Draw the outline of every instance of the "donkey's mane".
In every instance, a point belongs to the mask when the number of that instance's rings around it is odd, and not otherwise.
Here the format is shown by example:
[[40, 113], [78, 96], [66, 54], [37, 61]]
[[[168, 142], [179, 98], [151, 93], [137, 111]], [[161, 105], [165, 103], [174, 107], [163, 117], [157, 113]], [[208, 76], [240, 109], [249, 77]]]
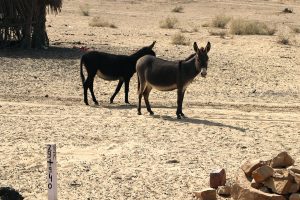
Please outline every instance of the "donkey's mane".
[[196, 54], [197, 53], [194, 53], [192, 54], [188, 57], [185, 59], [183, 60], [186, 61], [187, 61], [194, 57]]

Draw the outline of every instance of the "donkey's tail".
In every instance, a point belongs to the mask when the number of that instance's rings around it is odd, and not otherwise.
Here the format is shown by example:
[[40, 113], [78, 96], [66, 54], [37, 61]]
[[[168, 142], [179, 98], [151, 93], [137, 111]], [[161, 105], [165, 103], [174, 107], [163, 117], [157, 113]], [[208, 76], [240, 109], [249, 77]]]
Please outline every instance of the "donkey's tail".
[[80, 66], [80, 74], [82, 82], [82, 86], [84, 84], [85, 78], [83, 71], [84, 57], [84, 56], [81, 57]]

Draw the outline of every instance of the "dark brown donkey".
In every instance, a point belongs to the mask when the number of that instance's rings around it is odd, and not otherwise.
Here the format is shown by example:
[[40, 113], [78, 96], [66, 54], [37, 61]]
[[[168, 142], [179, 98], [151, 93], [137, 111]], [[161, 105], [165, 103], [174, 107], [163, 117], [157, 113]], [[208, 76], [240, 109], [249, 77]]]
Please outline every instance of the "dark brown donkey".
[[138, 109], [138, 114], [141, 115], [141, 100], [143, 95], [148, 112], [152, 115], [154, 114], [150, 106], [149, 99], [148, 101], [149, 94], [152, 88], [155, 88], [161, 91], [169, 91], [177, 89], [177, 109], [176, 113], [178, 120], [185, 116], [182, 112], [182, 104], [186, 88], [193, 80], [196, 76], [200, 73], [202, 77], [205, 77], [207, 73], [208, 59], [209, 59], [207, 54], [212, 46], [209, 41], [204, 49], [202, 46], [199, 50], [196, 42], [194, 42], [194, 49], [196, 53], [191, 56], [187, 59], [183, 61], [176, 62], [163, 60], [149, 55], [141, 57], [138, 61], [136, 67], [138, 78], [138, 92], [139, 96]]
[[[129, 56], [125, 55], [117, 55], [103, 52], [93, 51], [87, 53], [82, 56], [80, 64], [80, 73], [83, 85], [84, 91], [84, 101], [86, 105], [88, 105], [87, 92], [88, 88], [90, 91], [94, 102], [97, 106], [99, 101], [97, 101], [93, 91], [93, 86], [94, 78], [96, 74], [101, 78], [108, 81], [119, 80], [118, 84], [113, 95], [112, 95], [110, 99], [110, 103], [113, 103], [114, 98], [120, 90], [125, 81], [125, 103], [129, 103], [128, 99], [129, 85], [130, 80], [133, 75], [136, 71], [136, 63], [138, 59], [145, 55], [151, 55], [155, 56], [155, 52], [151, 49], [155, 46], [155, 41], [149, 46], [143, 47], [135, 53]], [[83, 65], [85, 66], [88, 76], [86, 81], [83, 72]]]

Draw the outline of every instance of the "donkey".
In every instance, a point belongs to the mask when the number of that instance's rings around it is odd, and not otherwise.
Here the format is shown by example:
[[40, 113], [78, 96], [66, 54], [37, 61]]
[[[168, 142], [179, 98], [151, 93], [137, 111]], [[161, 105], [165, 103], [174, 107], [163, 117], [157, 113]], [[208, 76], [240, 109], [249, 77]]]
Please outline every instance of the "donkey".
[[[125, 103], [129, 103], [128, 99], [129, 85], [130, 80], [133, 75], [136, 71], [135, 65], [138, 59], [145, 55], [149, 55], [156, 56], [155, 52], [152, 50], [156, 42], [155, 40], [151, 45], [142, 48], [130, 56], [126, 55], [118, 55], [96, 51], [92, 51], [85, 54], [81, 57], [80, 68], [80, 73], [84, 90], [84, 101], [86, 105], [88, 105], [87, 90], [89, 89], [93, 100], [96, 105], [99, 104], [94, 94], [93, 87], [94, 78], [96, 74], [101, 78], [105, 80], [109, 81], [120, 80], [113, 94], [110, 99], [110, 103], [113, 103], [113, 100], [120, 90], [125, 81]], [[87, 78], [86, 81], [83, 72], [83, 64], [87, 72]]]
[[186, 89], [196, 76], [200, 73], [202, 77], [206, 77], [207, 73], [208, 59], [209, 59], [207, 53], [210, 51], [211, 45], [209, 41], [204, 49], [202, 46], [199, 50], [197, 43], [194, 41], [194, 47], [195, 53], [185, 60], [177, 62], [169, 61], [161, 59], [148, 55], [144, 56], [137, 61], [136, 69], [138, 78], [138, 99], [139, 97], [138, 106], [138, 114], [141, 115], [141, 100], [143, 95], [148, 112], [152, 115], [154, 114], [150, 106], [149, 99], [148, 101], [149, 94], [152, 88], [155, 88], [161, 91], [169, 91], [177, 89], [177, 109], [176, 113], [178, 120], [185, 116], [182, 111], [182, 104], [184, 96]]

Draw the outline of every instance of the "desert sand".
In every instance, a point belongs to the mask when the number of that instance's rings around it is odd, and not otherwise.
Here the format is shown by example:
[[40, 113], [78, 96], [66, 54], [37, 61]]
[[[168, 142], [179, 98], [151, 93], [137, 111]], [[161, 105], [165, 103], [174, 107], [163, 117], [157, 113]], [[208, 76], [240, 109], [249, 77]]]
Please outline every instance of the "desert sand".
[[[246, 158], [259, 158], [268, 157], [287, 150], [300, 166], [300, 34], [294, 34], [292, 45], [282, 45], [277, 42], [278, 32], [271, 36], [254, 35], [250, 36], [240, 36], [228, 34], [223, 38], [209, 34], [211, 27], [201, 27], [206, 23], [210, 23], [215, 16], [222, 13], [232, 17], [258, 20], [272, 24], [279, 30], [288, 26], [300, 26], [300, 1], [254, 0], [197, 0], [191, 1], [141, 0], [92, 0], [86, 1], [90, 6], [90, 16], [83, 16], [78, 7], [85, 1], [73, 0], [64, 0], [61, 14], [47, 16], [47, 28], [51, 47], [47, 50], [0, 50], [0, 186], [10, 186], [20, 191], [26, 200], [40, 200], [47, 199], [46, 158], [46, 143], [53, 143], [57, 144], [58, 192], [58, 199], [69, 200], [138, 199], [193, 199], [192, 192], [208, 187], [209, 172], [216, 168], [225, 168], [229, 180], [233, 178], [242, 161]], [[84, 52], [80, 51], [81, 47], [119, 54], [131, 54], [141, 47], [151, 44], [153, 40], [157, 42], [154, 48], [158, 57], [171, 60], [181, 60], [193, 53], [192, 43], [196, 41], [202, 47], [210, 40], [212, 47], [208, 55], [210, 59], [207, 78], [197, 77], [187, 90], [182, 108], [188, 118], [180, 120], [176, 120], [176, 91], [166, 92], [151, 90], [150, 99], [155, 115], [151, 116], [142, 108], [143, 115], [137, 115], [137, 82], [135, 74], [130, 83], [129, 105], [124, 104], [124, 87], [115, 99], [114, 104], [108, 104], [118, 82], [108, 82], [97, 78], [95, 82], [95, 93], [100, 105], [95, 107], [89, 95], [90, 107], [83, 104], [83, 91], [79, 74], [79, 61]], [[88, 24], [95, 15], [115, 24], [118, 28], [92, 27]], [[159, 27], [159, 21], [169, 16], [178, 18], [180, 24], [174, 29], [163, 29]], [[173, 45], [170, 38], [181, 29], [185, 29], [182, 34], [191, 41], [189, 45]], [[170, 12], [176, 5], [184, 7], [182, 13]], [[292, 8], [294, 13], [286, 14], [280, 13], [286, 7]], [[190, 31], [196, 27], [198, 31]]]

